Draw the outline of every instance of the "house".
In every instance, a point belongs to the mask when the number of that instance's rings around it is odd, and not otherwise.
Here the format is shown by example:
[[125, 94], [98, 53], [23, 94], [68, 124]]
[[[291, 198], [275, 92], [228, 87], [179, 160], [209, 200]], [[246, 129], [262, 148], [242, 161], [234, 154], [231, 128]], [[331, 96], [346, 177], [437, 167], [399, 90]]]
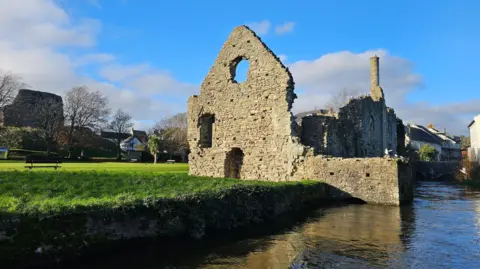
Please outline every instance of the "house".
[[145, 158], [148, 153], [148, 136], [145, 131], [135, 130], [132, 127], [130, 134], [130, 136], [121, 142], [120, 145], [121, 150], [126, 152], [126, 160], [141, 160]]
[[425, 127], [421, 125], [415, 124], [407, 124], [406, 128], [405, 137], [406, 135], [405, 141], [406, 145], [412, 146], [415, 150], [419, 150], [423, 146], [426, 144], [430, 145], [435, 148], [438, 153], [436, 161], [450, 161], [457, 160], [461, 159], [461, 148], [459, 143], [458, 138], [450, 136], [444, 131], [443, 133], [437, 129], [431, 124], [429, 124]]
[[469, 157], [472, 162], [480, 162], [480, 114], [476, 116], [475, 116], [471, 123], [468, 126], [468, 127], [470, 131], [470, 135], [471, 145], [469, 149], [469, 154], [468, 152]]

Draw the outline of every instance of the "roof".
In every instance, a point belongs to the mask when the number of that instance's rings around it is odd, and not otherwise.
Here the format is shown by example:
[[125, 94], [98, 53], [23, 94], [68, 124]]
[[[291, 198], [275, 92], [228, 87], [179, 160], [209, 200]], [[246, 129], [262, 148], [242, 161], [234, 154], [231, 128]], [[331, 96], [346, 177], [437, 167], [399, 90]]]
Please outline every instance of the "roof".
[[410, 140], [417, 141], [427, 142], [428, 143], [439, 144], [441, 145], [443, 141], [439, 137], [432, 133], [426, 128], [424, 126], [411, 124], [409, 125], [408, 126], [408, 135], [410, 138]]
[[127, 133], [105, 132], [101, 131], [101, 137], [109, 139], [120, 139], [122, 140], [127, 138], [131, 135]]
[[470, 128], [475, 122], [475, 120], [472, 120], [468, 126], [466, 127]]
[[143, 143], [147, 143], [148, 141], [148, 136], [146, 132], [144, 131], [136, 130], [132, 129], [132, 135], [137, 138], [137, 139]]

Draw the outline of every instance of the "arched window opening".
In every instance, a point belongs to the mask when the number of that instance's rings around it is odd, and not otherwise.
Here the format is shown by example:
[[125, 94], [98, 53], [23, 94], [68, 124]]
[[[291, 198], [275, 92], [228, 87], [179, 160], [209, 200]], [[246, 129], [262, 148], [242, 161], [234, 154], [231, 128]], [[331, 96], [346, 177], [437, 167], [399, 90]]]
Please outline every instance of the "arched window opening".
[[239, 148], [232, 148], [232, 150], [231, 151], [227, 153], [224, 165], [225, 173], [225, 177], [228, 178], [236, 178], [240, 179], [241, 177], [241, 171], [243, 163], [244, 154], [242, 150]]

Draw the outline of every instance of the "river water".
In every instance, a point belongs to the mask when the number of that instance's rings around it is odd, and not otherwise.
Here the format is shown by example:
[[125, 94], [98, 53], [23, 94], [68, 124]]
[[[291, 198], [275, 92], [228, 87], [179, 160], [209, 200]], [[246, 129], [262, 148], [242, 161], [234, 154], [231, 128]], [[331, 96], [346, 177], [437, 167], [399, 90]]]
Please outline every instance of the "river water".
[[288, 216], [273, 223], [245, 231], [239, 231], [231, 238], [220, 237], [207, 243], [187, 244], [173, 244], [168, 247], [157, 245], [127, 250], [68, 267], [80, 269], [131, 268], [138, 269], [181, 268], [306, 268], [480, 268], [480, 192], [442, 182], [420, 182], [415, 188], [415, 198], [412, 205], [402, 207], [367, 205], [338, 205], [319, 209], [306, 216]]

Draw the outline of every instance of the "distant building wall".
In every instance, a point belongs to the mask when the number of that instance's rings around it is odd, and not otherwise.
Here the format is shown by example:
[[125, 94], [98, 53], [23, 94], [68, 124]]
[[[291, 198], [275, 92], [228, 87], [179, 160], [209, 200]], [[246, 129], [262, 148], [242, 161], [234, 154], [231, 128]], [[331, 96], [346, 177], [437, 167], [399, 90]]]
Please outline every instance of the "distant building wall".
[[480, 162], [480, 115], [474, 116], [474, 120], [470, 126], [469, 125], [470, 135], [471, 145], [469, 150], [469, 154], [471, 161]]
[[63, 102], [62, 97], [51, 93], [45, 92], [22, 89], [18, 93], [12, 104], [6, 106], [3, 110], [3, 125], [6, 126], [29, 127], [37, 128], [37, 111], [41, 108], [38, 106], [44, 105], [59, 104], [58, 109], [61, 110], [58, 114], [63, 116]]

